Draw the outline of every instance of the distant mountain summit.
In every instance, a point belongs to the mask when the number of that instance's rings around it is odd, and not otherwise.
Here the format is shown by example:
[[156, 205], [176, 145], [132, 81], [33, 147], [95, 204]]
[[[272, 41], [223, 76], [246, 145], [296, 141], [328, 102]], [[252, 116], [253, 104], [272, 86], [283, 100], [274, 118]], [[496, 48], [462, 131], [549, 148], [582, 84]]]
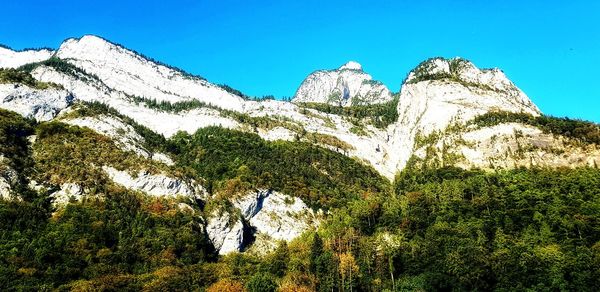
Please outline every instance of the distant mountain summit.
[[373, 80], [371, 76], [363, 71], [361, 64], [351, 61], [335, 70], [319, 70], [309, 75], [302, 83], [298, 89], [292, 101], [298, 103], [321, 103], [339, 106], [364, 105], [388, 102], [392, 99], [392, 94], [384, 84], [378, 81]]

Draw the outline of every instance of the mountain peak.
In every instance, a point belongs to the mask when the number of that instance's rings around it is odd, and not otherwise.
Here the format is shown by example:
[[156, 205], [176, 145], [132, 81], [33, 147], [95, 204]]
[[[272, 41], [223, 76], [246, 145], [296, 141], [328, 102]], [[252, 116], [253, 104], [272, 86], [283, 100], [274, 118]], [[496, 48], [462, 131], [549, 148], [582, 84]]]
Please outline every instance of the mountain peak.
[[66, 39], [61, 45], [55, 56], [99, 78], [106, 86], [130, 96], [137, 96], [153, 100], [173, 103], [185, 101], [196, 100], [225, 109], [241, 111], [243, 107], [243, 99], [235, 93], [230, 92], [223, 88], [208, 82], [202, 78], [191, 74], [177, 68], [153, 59], [119, 44], [94, 35], [85, 35], [79, 38]]
[[380, 82], [373, 80], [371, 76], [363, 71], [361, 65], [354, 61], [350, 61], [336, 70], [323, 70], [317, 71], [309, 75], [303, 82], [297, 91], [293, 100], [294, 102], [309, 103], [324, 103], [339, 106], [346, 106], [382, 103], [392, 100], [392, 95], [388, 88]]
[[362, 65], [357, 62], [353, 61], [349, 61], [338, 69], [339, 70], [357, 70], [362, 71]]
[[471, 61], [458, 57], [448, 59], [440, 57], [435, 57], [422, 62], [414, 69], [409, 73], [404, 83], [406, 84], [417, 83], [422, 81], [445, 80], [457, 82], [468, 87], [475, 87], [503, 91], [513, 91], [518, 90], [514, 84], [510, 81], [502, 71], [497, 68], [489, 69], [481, 69], [474, 65]]

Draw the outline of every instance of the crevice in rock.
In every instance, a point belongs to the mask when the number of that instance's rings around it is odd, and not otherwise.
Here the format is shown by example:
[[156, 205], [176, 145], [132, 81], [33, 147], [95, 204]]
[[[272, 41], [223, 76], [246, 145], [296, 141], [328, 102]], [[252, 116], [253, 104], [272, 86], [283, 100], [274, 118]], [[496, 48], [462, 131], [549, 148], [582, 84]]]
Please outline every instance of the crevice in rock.
[[251, 246], [255, 242], [256, 238], [256, 233], [257, 231], [255, 227], [250, 225], [245, 219], [242, 219], [243, 229], [243, 237], [242, 242], [240, 247], [240, 251], [244, 251]]

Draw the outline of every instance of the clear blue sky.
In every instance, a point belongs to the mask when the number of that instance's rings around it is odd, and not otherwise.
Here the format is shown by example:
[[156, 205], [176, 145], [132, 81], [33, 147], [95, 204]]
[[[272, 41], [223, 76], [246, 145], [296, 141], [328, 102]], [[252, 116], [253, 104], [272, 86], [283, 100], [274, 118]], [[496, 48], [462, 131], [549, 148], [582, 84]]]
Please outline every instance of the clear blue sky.
[[63, 39], [88, 34], [96, 34], [157, 59], [203, 76], [213, 82], [228, 84], [250, 95], [291, 96], [308, 73], [321, 68], [335, 68], [349, 60], [356, 60], [376, 79], [383, 81], [391, 90], [398, 91], [406, 73], [423, 60], [435, 56], [453, 57], [460, 56], [471, 60], [480, 67], [499, 67], [547, 114], [588, 119], [600, 122], [600, 1], [522, 1], [511, 0], [501, 1], [326, 1], [322, 0], [242, 1], [30, 1], [3, 1], [0, 22], [0, 42], [17, 49], [45, 46], [57, 48]]

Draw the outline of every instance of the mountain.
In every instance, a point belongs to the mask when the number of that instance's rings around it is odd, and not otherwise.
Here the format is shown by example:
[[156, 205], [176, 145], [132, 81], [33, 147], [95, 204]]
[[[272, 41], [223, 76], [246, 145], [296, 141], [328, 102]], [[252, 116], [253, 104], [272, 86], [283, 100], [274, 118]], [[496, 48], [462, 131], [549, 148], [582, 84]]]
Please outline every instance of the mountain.
[[[87, 35], [77, 39], [67, 39], [54, 53], [47, 50], [16, 52], [4, 49], [3, 64], [20, 64], [30, 59], [21, 56], [50, 57], [21, 67], [40, 82], [58, 85], [62, 88], [55, 92], [46, 89], [48, 99], [36, 99], [36, 91], [21, 86], [18, 90], [4, 84], [2, 107], [18, 111], [22, 114], [47, 120], [72, 104], [72, 99], [88, 102], [99, 102], [116, 109], [119, 113], [160, 134], [170, 137], [179, 131], [192, 132], [208, 126], [218, 126], [256, 133], [268, 140], [307, 141], [364, 161], [390, 180], [402, 169], [413, 155], [423, 156], [423, 145], [417, 142], [436, 133], [445, 133], [450, 126], [463, 125], [481, 115], [491, 112], [513, 112], [539, 116], [542, 112], [498, 69], [479, 69], [468, 60], [435, 58], [423, 62], [410, 72], [404, 81], [400, 93], [395, 96], [382, 84], [363, 71], [361, 65], [351, 61], [335, 70], [320, 70], [309, 75], [300, 86], [291, 103], [273, 100], [255, 101], [244, 98], [243, 94], [228, 87], [215, 85], [202, 78], [163, 64], [99, 37]], [[505, 146], [491, 154], [478, 148], [452, 144], [445, 137], [445, 146], [461, 158], [460, 165], [487, 168], [501, 157], [507, 157], [514, 147]], [[502, 162], [506, 166], [537, 164], [553, 166], [572, 164], [572, 158], [553, 155], [543, 147], [538, 152], [526, 154], [530, 162], [509, 157]], [[514, 131], [533, 132], [531, 139], [550, 140], [543, 143], [527, 142], [565, 148], [565, 142], [541, 135], [546, 131], [531, 131], [524, 124], [514, 123], [502, 127], [499, 134]], [[471, 127], [453, 136], [468, 137], [475, 144], [486, 143], [493, 134]], [[593, 149], [585, 152], [588, 158], [583, 164], [593, 165], [599, 153]], [[389, 117], [381, 123], [383, 113], [389, 113]]]
[[16, 68], [29, 63], [37, 62], [45, 60], [51, 57], [54, 53], [54, 51], [47, 49], [28, 49], [20, 51], [14, 51], [8, 47], [4, 47], [0, 45], [0, 68]]
[[372, 77], [363, 71], [361, 65], [353, 61], [350, 61], [336, 70], [323, 70], [317, 71], [309, 75], [302, 83], [298, 89], [292, 101], [296, 103], [327, 103], [333, 105], [347, 106], [356, 105], [365, 105], [389, 102], [392, 98], [392, 94], [385, 85], [378, 81], [372, 79]]
[[[374, 271], [362, 270], [360, 288], [377, 282], [378, 288], [395, 288], [394, 270], [405, 266], [421, 276], [399, 280], [405, 289], [431, 282], [408, 257], [409, 245], [420, 246], [422, 239], [435, 251], [436, 233], [449, 224], [460, 230], [456, 217], [489, 220], [490, 204], [505, 204], [507, 220], [484, 223], [497, 229], [481, 230], [479, 220], [469, 227], [486, 240], [497, 240], [504, 231], [520, 236], [536, 228], [573, 231], [574, 226], [515, 226], [512, 222], [546, 222], [543, 215], [533, 215], [517, 200], [534, 200], [535, 193], [512, 192], [515, 186], [540, 190], [541, 194], [577, 194], [576, 207], [562, 211], [586, 225], [581, 240], [597, 227], [589, 216], [596, 208], [578, 209], [594, 190], [600, 155], [600, 126], [589, 122], [545, 116], [500, 69], [481, 69], [463, 58], [433, 58], [420, 63], [406, 75], [399, 93], [393, 93], [352, 61], [335, 70], [316, 70], [303, 81], [291, 102], [272, 100], [255, 100], [226, 85], [218, 85], [94, 35], [65, 40], [57, 50], [13, 50], [0, 47], [0, 109], [0, 202], [8, 204], [1, 215], [12, 229], [27, 225], [49, 226], [29, 234], [16, 229], [14, 245], [52, 240], [35, 236], [57, 236], [54, 228], [68, 229], [79, 245], [51, 253], [77, 257], [90, 251], [88, 264], [68, 258], [92, 269], [87, 274], [120, 273], [158, 276], [156, 267], [189, 267], [190, 263], [215, 263], [219, 256], [239, 252], [268, 258], [278, 253], [303, 255], [284, 269], [321, 277], [315, 265], [321, 261], [323, 272], [346, 278], [346, 274], [324, 270], [344, 264], [353, 272], [375, 265], [386, 273], [368, 281]], [[50, 268], [38, 263], [34, 272], [14, 261], [5, 266], [49, 277]], [[307, 264], [307, 241], [318, 249], [317, 234], [329, 240]], [[11, 221], [26, 209], [40, 216], [34, 223]], [[462, 290], [490, 288], [480, 283], [460, 280]], [[121, 272], [110, 269], [108, 262], [121, 264]], [[388, 264], [366, 264], [366, 257]], [[464, 205], [455, 215], [453, 202]], [[562, 192], [560, 181], [573, 188]], [[280, 270], [265, 272], [283, 278]], [[83, 277], [73, 271], [69, 281]], [[447, 288], [441, 281], [430, 287]], [[548, 181], [535, 180], [539, 176], [548, 176]], [[438, 256], [413, 254], [414, 258]]]

